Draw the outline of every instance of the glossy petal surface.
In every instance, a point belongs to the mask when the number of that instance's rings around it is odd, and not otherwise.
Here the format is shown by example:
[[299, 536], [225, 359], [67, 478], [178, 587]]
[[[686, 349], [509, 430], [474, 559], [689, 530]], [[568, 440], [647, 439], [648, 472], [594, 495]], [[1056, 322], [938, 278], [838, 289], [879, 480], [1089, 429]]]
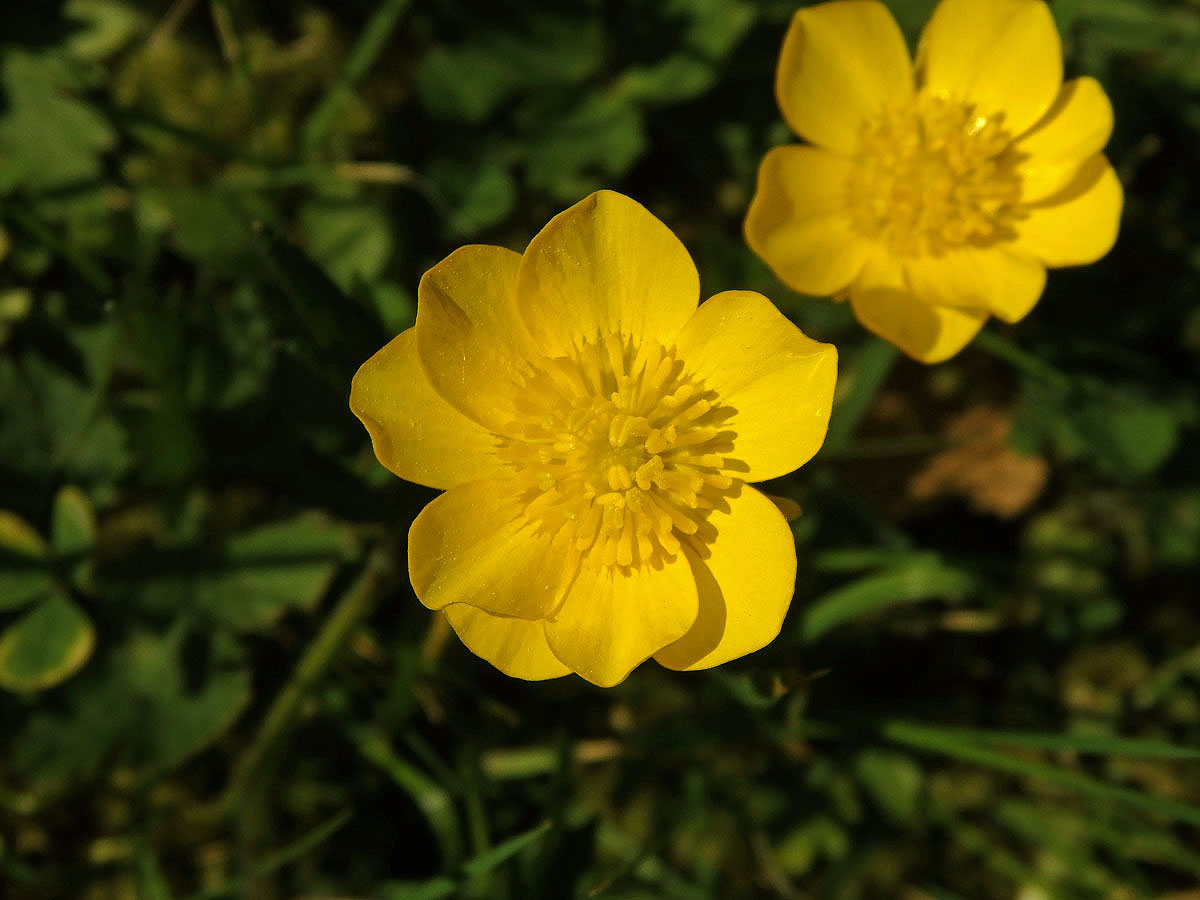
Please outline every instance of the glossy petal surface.
[[745, 236], [750, 247], [794, 290], [818, 296], [833, 294], [845, 289], [857, 277], [872, 252], [871, 245], [856, 233], [846, 209], [845, 187], [853, 166], [852, 160], [816, 147], [795, 145], [775, 148], [766, 154], [759, 169], [757, 186], [745, 223]]
[[951, 251], [942, 256], [909, 261], [905, 267], [911, 291], [918, 297], [937, 305], [974, 310], [985, 310], [1008, 322], [1016, 322], [1025, 316], [1037, 302], [1043, 292], [1046, 276], [1045, 266], [1026, 251], [1004, 245], [984, 248], [966, 247]]
[[672, 669], [700, 669], [712, 667], [762, 648], [778, 635], [791, 601], [795, 585], [796, 557], [793, 536], [783, 514], [771, 500], [747, 485], [738, 496], [730, 499], [728, 511], [715, 511], [710, 521], [719, 535], [706, 551], [706, 555], [692, 555], [699, 596], [699, 612], [695, 624], [682, 638], [655, 654], [656, 661]]
[[471, 244], [452, 253], [426, 273], [419, 284], [416, 326], [418, 350], [424, 370], [435, 389], [460, 411], [493, 431], [501, 431], [512, 418], [512, 405], [521, 380], [521, 363], [531, 355], [530, 338], [516, 310], [515, 293], [520, 255], [500, 247]]
[[550, 679], [570, 674], [570, 670], [552, 653], [546, 640], [543, 621], [495, 616], [464, 603], [446, 606], [442, 611], [455, 632], [470, 651], [484, 659], [509, 676], [533, 681]]
[[582, 342], [611, 334], [627, 336], [638, 342], [647, 339], [668, 343], [692, 314], [699, 300], [699, 276], [688, 252], [671, 230], [636, 201], [612, 191], [598, 191], [553, 218], [533, 239], [522, 258], [518, 280], [518, 300], [522, 315], [546, 356], [567, 355]]
[[852, 153], [857, 149], [863, 125], [890, 105], [911, 96], [913, 83], [912, 67], [903, 36], [886, 6], [874, 0], [844, 0], [800, 9], [793, 18], [783, 46], [777, 71], [776, 92], [781, 111], [794, 131], [815, 144], [844, 153]]
[[929, 94], [974, 103], [977, 115], [990, 118], [1002, 114], [1004, 127], [1015, 136], [1034, 125], [1053, 105], [1062, 84], [1062, 47], [1052, 14], [1044, 0], [941, 0], [924, 30], [918, 52], [918, 81]]
[[856, 316], [864, 327], [896, 345], [913, 358], [926, 363], [941, 362], [959, 352], [974, 336], [986, 321], [988, 314], [984, 311], [936, 306], [915, 296], [905, 286], [895, 264], [877, 263], [869, 268], [850, 292], [850, 301]]
[[677, 338], [676, 347], [687, 369], [718, 393], [722, 403], [737, 411], [723, 426], [735, 432], [732, 458], [744, 465], [745, 471], [737, 470], [745, 480], [760, 481], [786, 474], [809, 460], [821, 446], [828, 426], [837, 367], [837, 354], [834, 346], [809, 339], [763, 296], [752, 292], [731, 291], [716, 295], [701, 306]]
[[1035, 255], [1050, 267], [1081, 265], [1096, 261], [1108, 252], [1116, 241], [1123, 204], [1123, 190], [1114, 170], [1103, 155], [1097, 154], [1081, 167], [1075, 178], [1059, 193], [1030, 208], [1028, 218], [1018, 225], [1018, 246]]
[[564, 553], [551, 549], [549, 540], [529, 523], [504, 482], [483, 480], [456, 486], [429, 503], [414, 521], [409, 533], [409, 575], [418, 598], [430, 609], [440, 609], [452, 603], [468, 603], [490, 613], [529, 619], [542, 618], [554, 613], [569, 575], [569, 562]]
[[401, 478], [438, 489], [445, 489], [464, 482], [491, 477], [499, 472], [500, 464], [495, 454], [496, 440], [491, 433], [450, 406], [433, 388], [424, 374], [417, 357], [415, 329], [410, 328], [396, 337], [361, 366], [351, 383], [350, 408], [368, 429], [376, 456], [384, 466]]
[[1022, 158], [1019, 168], [1022, 178], [1022, 195], [1025, 202], [1042, 200], [1065, 188], [1076, 176], [1083, 164], [1100, 152], [1110, 137], [1113, 126], [1113, 112], [1111, 103], [1100, 84], [1094, 78], [1082, 77], [1065, 83], [1053, 107], [1039, 123], [1016, 143], [1015, 148]]
[[645, 568], [628, 574], [616, 569], [588, 567], [581, 570], [572, 585], [558, 614], [546, 623], [546, 637], [554, 654], [572, 670], [594, 684], [605, 687], [614, 685], [624, 680], [632, 669], [663, 647], [684, 635], [696, 620], [698, 607], [696, 582], [689, 564], [682, 552], [659, 568]]

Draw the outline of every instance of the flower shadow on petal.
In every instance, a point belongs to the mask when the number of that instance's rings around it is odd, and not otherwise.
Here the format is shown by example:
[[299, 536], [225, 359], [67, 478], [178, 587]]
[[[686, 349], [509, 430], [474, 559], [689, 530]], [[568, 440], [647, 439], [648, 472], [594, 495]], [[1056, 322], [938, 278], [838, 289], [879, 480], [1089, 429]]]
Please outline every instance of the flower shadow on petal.
[[671, 668], [686, 669], [707, 656], [719, 646], [724, 637], [728, 616], [727, 605], [722, 591], [714, 576], [702, 559], [692, 551], [687, 551], [686, 555], [696, 582], [698, 597], [698, 614], [692, 628], [670, 646]]

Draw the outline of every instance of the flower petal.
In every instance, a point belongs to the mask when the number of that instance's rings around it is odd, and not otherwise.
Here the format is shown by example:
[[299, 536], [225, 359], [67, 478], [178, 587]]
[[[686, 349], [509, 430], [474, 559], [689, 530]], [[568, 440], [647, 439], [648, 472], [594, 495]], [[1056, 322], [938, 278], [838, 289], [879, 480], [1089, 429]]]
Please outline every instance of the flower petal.
[[924, 257], [910, 261], [905, 266], [909, 287], [916, 296], [935, 305], [986, 311], [1010, 323], [1020, 320], [1035, 306], [1044, 289], [1046, 277], [1045, 266], [1029, 253], [1005, 244], [998, 244], [985, 248], [966, 246], [952, 250], [939, 257]]
[[837, 348], [808, 338], [765, 297], [754, 292], [732, 291], [718, 294], [703, 304], [677, 337], [676, 348], [685, 368], [717, 393], [721, 405], [733, 407], [737, 412], [722, 426], [737, 432], [731, 457], [749, 468], [740, 476], [749, 481], [760, 481], [786, 474], [809, 460], [822, 445], [828, 424], [837, 369]]
[[1049, 6], [1042, 0], [941, 0], [924, 30], [918, 50], [918, 80], [925, 92], [973, 103], [979, 115], [991, 118], [1003, 113], [1005, 129], [1017, 136], [1035, 124], [1051, 107], [1062, 85], [1062, 53], [1060, 40]]
[[611, 567], [583, 566], [570, 589], [559, 612], [546, 623], [546, 637], [554, 654], [572, 670], [596, 685], [607, 687], [623, 681], [634, 667], [687, 632], [696, 619], [698, 610], [697, 586], [690, 566], [682, 551], [656, 569], [649, 565], [629, 572]]
[[1114, 170], [1103, 155], [1097, 154], [1081, 167], [1076, 176], [1061, 192], [1029, 208], [1029, 217], [1017, 225], [1018, 234], [1017, 245], [1035, 255], [1050, 267], [1078, 265], [1094, 262], [1110, 250], [1117, 237], [1123, 203], [1123, 190]]
[[850, 301], [856, 316], [862, 325], [918, 360], [927, 363], [940, 362], [956, 354], [973, 338], [989, 316], [985, 311], [936, 306], [914, 295], [904, 287], [896, 266], [885, 262], [870, 265], [850, 292]]
[[531, 241], [522, 258], [518, 279], [518, 303], [524, 320], [547, 356], [566, 355], [582, 341], [609, 334], [629, 335], [636, 342], [649, 338], [667, 344], [695, 309], [699, 299], [699, 276], [689, 253], [671, 230], [635, 200], [611, 191], [598, 191], [553, 218]]
[[730, 499], [728, 512], [714, 511], [708, 522], [717, 528], [717, 538], [692, 560], [699, 592], [699, 614], [694, 625], [682, 638], [654, 654], [657, 661], [668, 668], [693, 670], [712, 667], [762, 648], [778, 635], [794, 593], [796, 569], [796, 554], [793, 535], [782, 513], [770, 499], [747, 485], [737, 497]]
[[529, 522], [504, 481], [481, 480], [455, 486], [429, 503], [416, 518], [409, 531], [408, 560], [410, 579], [418, 599], [430, 609], [440, 609], [452, 603], [468, 603], [489, 613], [528, 619], [546, 618], [556, 610], [570, 576], [572, 561], [550, 546], [550, 539]]
[[495, 439], [492, 434], [451, 407], [433, 388], [421, 369], [417, 355], [415, 329], [410, 328], [396, 337], [363, 364], [353, 378], [350, 396], [350, 408], [368, 429], [377, 458], [384, 466], [401, 478], [434, 488], [445, 489], [464, 482], [496, 476], [502, 466], [495, 454]]
[[1113, 113], [1111, 102], [1098, 82], [1089, 76], [1065, 82], [1052, 108], [1041, 121], [1014, 145], [1023, 158], [1018, 168], [1022, 177], [1022, 198], [1027, 203], [1043, 199], [1066, 187], [1089, 158], [1100, 152], [1108, 140], [1113, 127]]
[[424, 369], [433, 387], [458, 410], [493, 431], [501, 431], [511, 420], [512, 400], [520, 383], [519, 364], [532, 353], [530, 339], [516, 308], [515, 295], [520, 255], [504, 248], [484, 245], [469, 245], [455, 251], [424, 274], [419, 284], [416, 324], [418, 352]]
[[907, 99], [913, 92], [912, 66], [904, 38], [887, 7], [874, 0], [842, 0], [799, 9], [794, 15], [781, 52], [776, 79], [776, 97], [786, 120], [796, 133], [814, 143], [846, 154], [857, 151], [863, 124], [894, 103]]
[[507, 675], [531, 681], [544, 680], [570, 674], [570, 670], [553, 655], [546, 640], [543, 621], [495, 616], [464, 603], [457, 603], [445, 607], [442, 611], [451, 626], [471, 652], [486, 660]]
[[836, 293], [846, 288], [857, 276], [872, 252], [870, 243], [855, 232], [846, 207], [845, 186], [854, 163], [846, 158], [816, 147], [795, 145], [774, 148], [765, 155], [759, 170], [756, 190], [743, 227], [748, 244], [789, 287], [801, 292], [819, 296]]

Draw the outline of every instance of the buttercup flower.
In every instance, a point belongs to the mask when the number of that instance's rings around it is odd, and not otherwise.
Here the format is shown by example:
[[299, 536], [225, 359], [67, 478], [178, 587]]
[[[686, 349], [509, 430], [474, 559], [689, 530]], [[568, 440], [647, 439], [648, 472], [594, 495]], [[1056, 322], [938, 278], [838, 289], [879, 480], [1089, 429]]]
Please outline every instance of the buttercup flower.
[[806, 337], [759, 294], [737, 291], [718, 294], [697, 308], [700, 281], [690, 256], [670, 230], [634, 200], [601, 190], [555, 217], [520, 254], [495, 246], [462, 247], [427, 272], [419, 284], [417, 322], [363, 364], [352, 384], [350, 406], [369, 431], [379, 462], [403, 478], [445, 491], [416, 517], [409, 534], [409, 571], [417, 597], [429, 608], [442, 611], [467, 647], [510, 675], [535, 681], [575, 672], [599, 686], [615, 685], [651, 655], [670, 669], [710, 667], [761, 648], [777, 635], [793, 593], [796, 561], [792, 534], [779, 508], [749, 483], [784, 475], [810, 459], [824, 440], [836, 374], [836, 349]]
[[921, 361], [948, 359], [972, 339], [990, 314], [1012, 323], [1027, 315], [1043, 291], [1047, 268], [1084, 264], [1104, 256], [1115, 240], [1122, 203], [1122, 187], [1101, 151], [1112, 129], [1112, 107], [1097, 81], [1085, 77], [1063, 83], [1061, 43], [1044, 0], [941, 0], [923, 33], [914, 67], [900, 31], [884, 4], [872, 0], [838, 0], [798, 10], [785, 40], [777, 72], [777, 98], [788, 124], [810, 144], [774, 148], [763, 160], [744, 230], [749, 244], [791, 288], [814, 295], [847, 295], [859, 322]]

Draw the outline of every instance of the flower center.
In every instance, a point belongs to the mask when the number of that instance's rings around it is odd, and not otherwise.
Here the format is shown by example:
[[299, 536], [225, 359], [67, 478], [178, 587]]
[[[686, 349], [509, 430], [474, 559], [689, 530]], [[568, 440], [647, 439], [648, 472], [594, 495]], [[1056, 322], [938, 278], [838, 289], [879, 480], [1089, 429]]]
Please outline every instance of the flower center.
[[1011, 135], [1004, 129], [1002, 116], [991, 118], [977, 114], [973, 106], [936, 97], [920, 96], [886, 111], [879, 119], [864, 129], [857, 163], [847, 185], [849, 206], [855, 226], [864, 236], [881, 241], [899, 256], [939, 255], [966, 244], [985, 246], [1011, 234], [1021, 194], [1021, 181]]
[[584, 344], [570, 357], [548, 358], [534, 364], [517, 398], [518, 416], [500, 440], [499, 454], [516, 470], [527, 517], [553, 538], [554, 546], [580, 553], [605, 566], [636, 567], [676, 556], [682, 540], [707, 542], [716, 534], [706, 522], [708, 514], [736, 489], [739, 481], [728, 473], [735, 434], [721, 427], [734, 413], [697, 379], [686, 374], [674, 351], [648, 341], [635, 349], [625, 338], [612, 335]]

